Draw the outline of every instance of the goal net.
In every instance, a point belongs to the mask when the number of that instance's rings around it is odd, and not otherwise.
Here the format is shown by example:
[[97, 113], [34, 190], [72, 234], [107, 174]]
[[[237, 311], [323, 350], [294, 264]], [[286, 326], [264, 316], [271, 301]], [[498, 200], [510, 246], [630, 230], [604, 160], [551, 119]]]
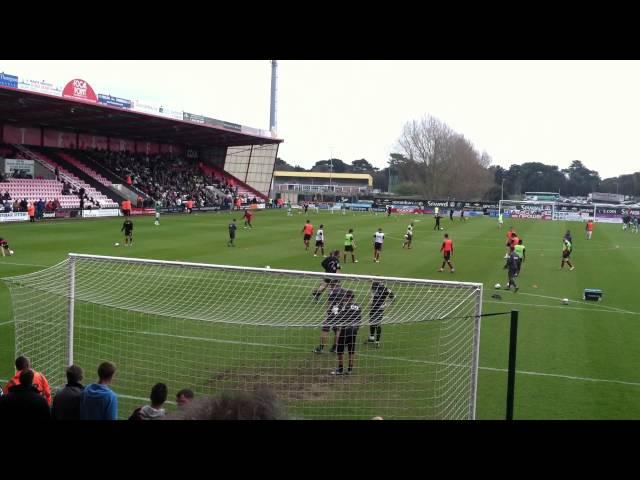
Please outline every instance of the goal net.
[[[250, 391], [259, 385], [269, 386], [285, 404], [292, 419], [366, 419], [377, 415], [390, 419], [474, 419], [475, 413], [482, 291], [482, 284], [279, 270], [72, 254], [62, 263], [38, 272], [4, 279], [10, 288], [15, 326], [15, 354], [29, 356], [35, 368], [45, 374], [53, 387], [65, 384], [65, 368], [72, 363], [85, 369], [85, 383], [94, 382], [98, 364], [112, 360], [118, 368], [112, 386], [119, 398], [119, 418], [127, 418], [135, 408], [147, 402], [151, 387], [159, 381], [168, 385], [170, 401], [181, 388], [190, 388], [199, 396], [231, 391]], [[321, 328], [328, 321], [344, 330], [361, 321], [355, 340], [351, 375], [331, 375], [338, 364], [338, 355], [330, 351], [335, 335], [330, 330], [323, 354], [312, 351], [319, 345]], [[369, 339], [371, 319], [382, 327], [379, 344]], [[316, 301], [311, 293], [322, 285], [329, 285]], [[349, 370], [348, 344], [344, 350], [344, 372]], [[352, 291], [352, 301], [343, 291]]]

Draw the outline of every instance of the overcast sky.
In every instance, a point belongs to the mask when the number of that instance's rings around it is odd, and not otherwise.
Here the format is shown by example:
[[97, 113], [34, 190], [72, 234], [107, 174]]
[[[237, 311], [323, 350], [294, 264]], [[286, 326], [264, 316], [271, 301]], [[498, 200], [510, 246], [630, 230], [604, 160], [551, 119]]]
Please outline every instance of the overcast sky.
[[[640, 171], [640, 61], [295, 61], [278, 61], [278, 134], [284, 141], [278, 155], [291, 164], [307, 167], [332, 155], [345, 161], [363, 158], [380, 167], [384, 167], [405, 122], [429, 114], [435, 116], [469, 139], [479, 151], [486, 150], [496, 164], [506, 167], [513, 163], [537, 161], [565, 168], [575, 158], [598, 171], [603, 178]], [[246, 61], [0, 61], [0, 71], [63, 85], [73, 78], [83, 78], [99, 93], [160, 103], [182, 110], [262, 129], [269, 127], [270, 65], [268, 60]]]

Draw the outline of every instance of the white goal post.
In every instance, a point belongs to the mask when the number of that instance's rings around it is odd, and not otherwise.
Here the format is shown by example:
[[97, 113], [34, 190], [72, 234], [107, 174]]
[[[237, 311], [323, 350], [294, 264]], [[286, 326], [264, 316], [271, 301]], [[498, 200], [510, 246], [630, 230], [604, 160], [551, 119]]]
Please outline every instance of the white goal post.
[[[284, 403], [291, 418], [330, 419], [366, 419], [377, 415], [390, 419], [475, 419], [483, 284], [416, 279], [340, 274], [73, 254], [63, 262], [38, 272], [4, 279], [10, 289], [15, 327], [15, 354], [29, 356], [34, 366], [48, 377], [52, 387], [65, 384], [65, 369], [70, 363], [83, 367], [87, 383], [94, 380], [98, 363], [111, 360], [118, 368], [112, 387], [120, 399], [119, 418], [127, 418], [134, 408], [147, 402], [150, 389], [157, 381], [168, 385], [170, 400], [180, 388], [192, 388], [197, 396], [250, 389], [267, 384]], [[319, 343], [321, 327], [329, 321], [343, 331], [361, 318], [353, 346], [351, 375], [331, 375], [338, 363], [338, 355], [329, 352], [335, 333], [329, 332], [325, 354], [312, 352]], [[330, 304], [329, 294], [335, 288], [351, 291], [354, 300]], [[379, 343], [370, 340], [371, 320], [382, 329]], [[316, 302], [312, 292], [320, 286], [328, 286]], [[344, 349], [344, 371], [349, 367], [349, 343]], [[345, 321], [344, 311], [349, 309], [361, 312]]]

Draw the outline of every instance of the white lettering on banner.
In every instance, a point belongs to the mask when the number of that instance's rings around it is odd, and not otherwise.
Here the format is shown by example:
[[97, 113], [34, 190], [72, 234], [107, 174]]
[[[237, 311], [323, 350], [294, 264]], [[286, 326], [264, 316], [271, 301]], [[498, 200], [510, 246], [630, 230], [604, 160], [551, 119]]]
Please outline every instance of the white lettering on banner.
[[181, 120], [183, 120], [183, 113], [182, 111], [174, 110], [164, 106], [160, 106], [159, 111], [158, 113], [163, 116], [170, 118]]
[[136, 111], [158, 115], [160, 114], [160, 110], [158, 106], [154, 106], [154, 105], [141, 102], [135, 99], [132, 103], [132, 110]]
[[13, 172], [18, 171], [29, 174], [33, 177], [34, 175], [34, 160], [14, 159], [5, 159], [5, 173], [8, 174]]
[[28, 221], [29, 217], [27, 212], [11, 212], [7, 213], [0, 213], [0, 223], [4, 222], [21, 221]]
[[82, 210], [82, 216], [86, 218], [102, 217], [119, 216], [120, 212], [118, 209], [98, 209], [94, 210]]
[[24, 78], [19, 78], [18, 89], [19, 89], [52, 95], [57, 96], [62, 96], [62, 88], [54, 86], [55, 85], [42, 81], [32, 80]]

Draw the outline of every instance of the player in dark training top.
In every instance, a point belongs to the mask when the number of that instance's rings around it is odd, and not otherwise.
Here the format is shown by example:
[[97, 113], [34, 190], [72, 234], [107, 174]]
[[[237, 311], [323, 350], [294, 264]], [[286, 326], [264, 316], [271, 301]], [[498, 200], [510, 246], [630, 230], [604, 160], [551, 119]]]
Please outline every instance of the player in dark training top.
[[227, 243], [228, 246], [235, 247], [234, 240], [235, 242], [236, 230], [237, 230], [236, 219], [233, 219], [231, 223], [228, 225], [229, 235], [229, 240]]
[[[354, 291], [347, 289], [344, 293], [344, 298], [339, 310], [336, 321], [338, 327], [336, 349], [338, 356], [338, 367], [330, 373], [333, 375], [349, 375], [353, 373], [357, 334], [362, 320], [361, 307], [355, 303]], [[344, 371], [344, 351], [346, 347], [349, 356], [348, 365], [348, 369]]]
[[385, 310], [394, 299], [395, 297], [394, 293], [386, 287], [381, 282], [373, 281], [371, 288], [371, 294], [372, 296], [370, 310], [370, 334], [367, 343], [374, 343], [378, 348], [381, 337], [382, 328], [381, 326]]
[[133, 223], [128, 217], [123, 224], [120, 232], [124, 232], [125, 238], [124, 245], [127, 246], [127, 245], [132, 246], [133, 242]]
[[[339, 261], [340, 255], [340, 250], [336, 250], [331, 252], [330, 256], [325, 258], [321, 263], [321, 265], [324, 269], [326, 273], [339, 273], [341, 268]], [[317, 302], [323, 292], [329, 285], [337, 282], [337, 279], [325, 278], [322, 284], [312, 292], [314, 298]]]
[[336, 350], [336, 346], [338, 338], [338, 328], [337, 323], [346, 291], [339, 284], [338, 280], [333, 280], [329, 287], [330, 291], [327, 301], [327, 307], [326, 316], [322, 324], [320, 340], [320, 345], [313, 350], [314, 353], [320, 354], [324, 353], [324, 349], [327, 342], [327, 338], [330, 330], [335, 331], [334, 343], [330, 351], [333, 354]]

